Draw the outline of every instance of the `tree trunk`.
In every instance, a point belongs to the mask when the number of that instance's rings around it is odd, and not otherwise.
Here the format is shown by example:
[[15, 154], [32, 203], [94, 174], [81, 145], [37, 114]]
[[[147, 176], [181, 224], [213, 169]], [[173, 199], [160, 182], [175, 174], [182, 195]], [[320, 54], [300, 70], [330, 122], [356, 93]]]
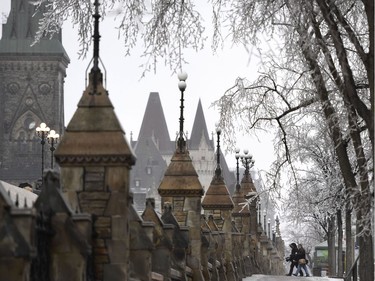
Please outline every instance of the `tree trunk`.
[[328, 247], [328, 274], [331, 278], [332, 277], [336, 276], [336, 259], [335, 234], [336, 230], [335, 225], [335, 216], [331, 215], [328, 219], [328, 237], [327, 241]]
[[338, 249], [337, 264], [338, 262], [337, 271], [337, 276], [339, 277], [343, 277], [343, 234], [343, 230], [342, 213], [340, 209], [337, 212], [337, 228], [338, 236], [337, 234], [338, 245]]
[[[368, 56], [367, 65], [368, 74], [369, 80], [370, 91], [371, 99], [370, 97], [371, 107], [371, 115], [373, 119], [374, 117], [374, 103], [375, 99], [374, 94], [374, 73], [374, 33], [375, 35], [374, 26], [374, 0], [363, 0], [364, 5], [368, 23], [369, 29], [369, 51], [367, 55]], [[372, 150], [374, 154], [374, 142], [372, 142]], [[375, 136], [369, 136], [373, 138]]]
[[[370, 234], [363, 233], [364, 229], [362, 222], [361, 224], [362, 214], [362, 210], [357, 210], [357, 229], [359, 252], [359, 279], [362, 281], [374, 281], [374, 261], [373, 244], [371, 232]], [[371, 207], [369, 205], [369, 210]]]
[[[352, 70], [349, 63], [348, 55], [341, 37], [341, 33], [339, 32], [339, 28], [333, 16], [333, 13], [326, 1], [322, 0], [317, 0], [317, 3], [328, 26], [329, 30], [332, 35], [332, 40], [335, 48], [338, 61], [341, 68], [343, 79], [344, 84], [346, 90], [349, 95], [349, 99], [351, 103], [355, 108], [358, 114], [362, 117], [366, 124], [369, 131], [369, 137], [371, 141], [373, 148], [374, 138], [374, 131], [373, 124], [374, 120], [371, 113], [371, 109], [369, 110], [364, 102], [359, 97], [355, 87], [355, 82]], [[369, 80], [374, 78], [372, 77], [368, 77]], [[367, 66], [366, 61], [364, 61], [365, 66]]]
[[[339, 166], [345, 183], [347, 199], [355, 197], [358, 192], [358, 187], [350, 162], [346, 145], [342, 138], [342, 132], [337, 119], [335, 110], [331, 103], [321, 70], [317, 62], [316, 56], [309, 45], [305, 42], [301, 40], [301, 46], [302, 52], [311, 70], [311, 75], [322, 103], [324, 116], [331, 131], [331, 137], [334, 144]], [[359, 268], [359, 274], [361, 281], [365, 280], [374, 281], [374, 274], [373, 253], [372, 240], [365, 237], [361, 237], [362, 248], [360, 259], [363, 258], [362, 264]], [[367, 208], [357, 208], [361, 215], [356, 218], [362, 220], [362, 214], [369, 214], [362, 211], [366, 210], [371, 212], [371, 204], [361, 204], [367, 206]], [[361, 185], [362, 189], [362, 193], [366, 191], [366, 194], [360, 195], [359, 201], [368, 201], [370, 194], [365, 190], [363, 188], [365, 184]], [[371, 229], [371, 223], [365, 225]], [[372, 257], [371, 262], [368, 260]], [[347, 269], [348, 270], [350, 268], [351, 264]], [[359, 146], [355, 146], [356, 149]], [[347, 243], [351, 243], [348, 240]]]
[[352, 233], [352, 229], [351, 231], [352, 225], [352, 221], [351, 223], [352, 216], [352, 212], [349, 201], [348, 203], [347, 201], [345, 208], [345, 224], [346, 244], [346, 254], [345, 271], [347, 275], [348, 271], [351, 267], [354, 261], [354, 247]]

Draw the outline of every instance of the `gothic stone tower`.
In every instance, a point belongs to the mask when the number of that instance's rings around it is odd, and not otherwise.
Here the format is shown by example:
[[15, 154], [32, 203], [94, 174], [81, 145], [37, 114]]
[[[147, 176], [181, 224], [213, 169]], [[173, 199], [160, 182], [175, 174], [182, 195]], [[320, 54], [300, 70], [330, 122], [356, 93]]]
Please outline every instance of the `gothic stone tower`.
[[[32, 183], [41, 177], [41, 146], [34, 129], [43, 121], [58, 133], [62, 135], [64, 128], [63, 84], [69, 59], [61, 43], [61, 33], [55, 34], [52, 39], [46, 37], [41, 39], [39, 43], [32, 45], [38, 26], [38, 21], [41, 17], [41, 11], [36, 11], [35, 5], [31, 5], [28, 0], [12, 0], [10, 13], [6, 23], [3, 27], [0, 43], [0, 173], [0, 179], [17, 185], [21, 182], [26, 181]], [[49, 153], [46, 152], [46, 167], [49, 167]]]
[[201, 199], [204, 192], [196, 171], [192, 163], [186, 143], [186, 139], [184, 136], [183, 123], [184, 119], [183, 115], [184, 101], [183, 95], [186, 85], [187, 73], [179, 73], [179, 88], [181, 92], [181, 108], [179, 137], [177, 141], [176, 149], [172, 157], [169, 165], [159, 186], [158, 191], [161, 197], [161, 202], [163, 206], [167, 203], [171, 206], [172, 212], [180, 226], [185, 226], [189, 227], [189, 239], [190, 243], [189, 254], [187, 258], [187, 265], [193, 270], [193, 281], [200, 281], [204, 280], [201, 270]]
[[89, 75], [89, 83], [80, 100], [77, 109], [68, 125], [55, 154], [56, 160], [60, 165], [62, 192], [64, 197], [76, 211], [91, 214], [93, 221], [93, 235], [92, 239], [93, 251], [93, 273], [95, 281], [110, 281], [129, 280], [129, 206], [130, 202], [129, 195], [129, 175], [131, 166], [135, 164], [135, 158], [125, 137], [124, 132], [115, 113], [114, 108], [103, 85], [103, 76], [99, 68], [99, 23], [98, 4], [96, 0], [95, 5], [94, 53], [93, 66]]
[[223, 177], [220, 162], [220, 139], [221, 129], [217, 128], [217, 164], [213, 178], [202, 201], [202, 207], [204, 210], [204, 214], [208, 217], [212, 216], [219, 230], [223, 232], [225, 239], [224, 259], [226, 272], [228, 281], [232, 281], [236, 280], [236, 273], [233, 264], [233, 254], [232, 231], [232, 221], [231, 214], [234, 206], [233, 201], [230, 195]]

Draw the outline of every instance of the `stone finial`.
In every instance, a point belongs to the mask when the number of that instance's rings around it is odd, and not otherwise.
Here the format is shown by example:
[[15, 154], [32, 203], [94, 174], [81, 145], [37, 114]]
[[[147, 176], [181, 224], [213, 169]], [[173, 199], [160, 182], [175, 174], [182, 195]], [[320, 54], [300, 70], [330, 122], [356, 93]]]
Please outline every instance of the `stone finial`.
[[172, 212], [172, 204], [169, 202], [165, 202], [163, 207], [164, 211], [164, 213], [171, 212]]
[[146, 198], [146, 208], [148, 207], [154, 209], [155, 209], [155, 198]]
[[280, 237], [281, 236], [280, 227], [280, 221], [278, 216], [277, 215], [275, 220], [276, 226], [276, 235]]

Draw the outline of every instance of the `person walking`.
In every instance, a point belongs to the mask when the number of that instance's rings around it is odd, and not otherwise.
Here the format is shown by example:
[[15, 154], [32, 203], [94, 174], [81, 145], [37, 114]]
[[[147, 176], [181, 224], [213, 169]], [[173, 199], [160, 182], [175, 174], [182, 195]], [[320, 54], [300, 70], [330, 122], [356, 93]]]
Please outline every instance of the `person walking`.
[[[289, 274], [288, 272], [287, 276], [291, 276], [293, 273], [294, 267], [298, 268], [298, 260], [296, 260], [297, 256], [298, 249], [296, 243], [292, 243], [289, 245], [291, 249], [291, 253], [290, 255], [286, 260], [291, 262], [290, 267]], [[299, 271], [301, 277], [303, 274], [302, 270], [298, 271], [297, 270], [297, 274]]]
[[[306, 265], [307, 261], [306, 258], [306, 254], [305, 250], [302, 245], [303, 244], [298, 244], [298, 250], [296, 255], [296, 259], [298, 263], [297, 272], [297, 273], [301, 271], [302, 267], [305, 272], [306, 277], [308, 277], [310, 276]], [[297, 276], [297, 274], [294, 274], [292, 275]]]

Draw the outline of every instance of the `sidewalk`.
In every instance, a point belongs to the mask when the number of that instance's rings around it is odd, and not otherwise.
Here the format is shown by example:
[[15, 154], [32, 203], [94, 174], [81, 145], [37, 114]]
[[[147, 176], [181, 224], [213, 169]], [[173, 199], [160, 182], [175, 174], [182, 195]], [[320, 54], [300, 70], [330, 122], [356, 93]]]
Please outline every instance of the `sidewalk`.
[[315, 276], [307, 277], [284, 276], [263, 275], [260, 274], [256, 274], [249, 277], [247, 277], [242, 280], [245, 281], [305, 281], [303, 280], [310, 281], [343, 281], [343, 279], [339, 278], [319, 277]]

